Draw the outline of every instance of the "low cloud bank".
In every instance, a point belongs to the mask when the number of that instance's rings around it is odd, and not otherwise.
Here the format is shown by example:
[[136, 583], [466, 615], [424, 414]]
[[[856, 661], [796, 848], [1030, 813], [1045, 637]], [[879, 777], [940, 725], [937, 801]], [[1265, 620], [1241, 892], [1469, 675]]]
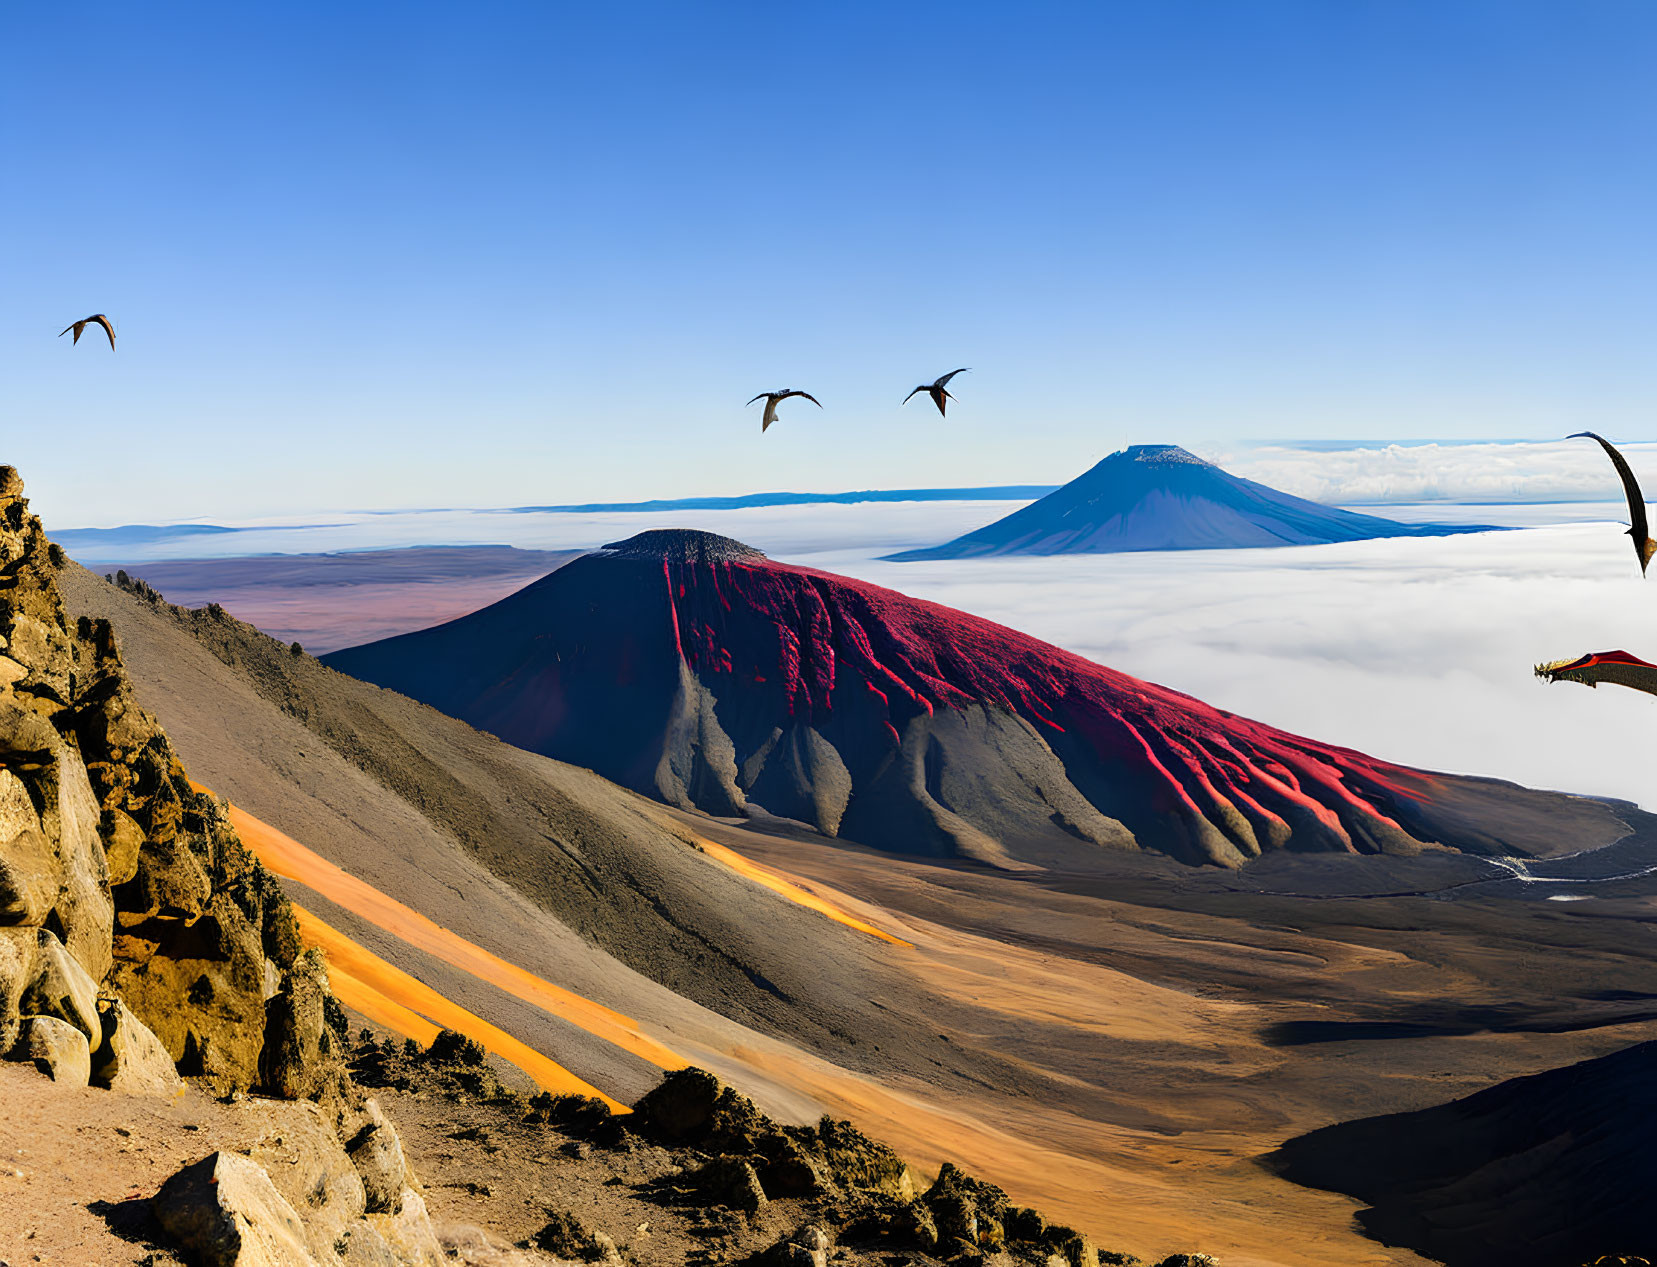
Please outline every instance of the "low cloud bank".
[[809, 561], [1000, 621], [1124, 671], [1176, 688], [1238, 713], [1401, 763], [1657, 805], [1644, 743], [1657, 721], [1657, 699], [1625, 689], [1543, 684], [1531, 674], [1536, 661], [1618, 647], [1657, 661], [1657, 584], [1642, 583], [1632, 550], [1613, 524], [1598, 523], [1443, 538], [1389, 540], [1289, 549], [890, 564], [846, 555]]
[[[1538, 442], [1501, 442], [1470, 444], [1430, 443], [1330, 450], [1297, 448], [1288, 445], [1204, 451], [1200, 454], [1235, 474], [1310, 500], [1339, 505], [1434, 501], [1463, 502], [1562, 502], [1612, 500], [1621, 497], [1620, 485], [1604, 452], [1589, 439]], [[1657, 493], [1657, 441], [1618, 444], [1636, 470]]]

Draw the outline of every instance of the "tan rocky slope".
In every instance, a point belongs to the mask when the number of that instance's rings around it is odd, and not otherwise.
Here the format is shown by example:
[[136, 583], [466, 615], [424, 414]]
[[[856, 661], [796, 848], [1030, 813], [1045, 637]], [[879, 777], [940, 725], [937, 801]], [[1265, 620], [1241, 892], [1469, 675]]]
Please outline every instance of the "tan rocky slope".
[[[952, 1160], [1055, 1218], [1152, 1261], [1187, 1247], [1217, 1253], [1231, 1267], [1320, 1267], [1332, 1261], [1402, 1265], [1416, 1256], [1366, 1243], [1352, 1228], [1350, 1199], [1295, 1188], [1252, 1162], [1296, 1131], [1438, 1095], [1447, 1071], [1460, 1087], [1539, 1065], [1523, 1038], [1478, 1050], [1394, 1049], [1355, 1059], [1331, 1048], [1280, 1049], [1261, 1039], [1279, 1019], [1398, 1007], [1425, 993], [1486, 988], [1469, 971], [1369, 945], [1382, 904], [1280, 904], [1257, 929], [1262, 899], [1239, 895], [1233, 916], [1202, 913], [1224, 877], [1129, 857], [1096, 897], [983, 872], [931, 865], [674, 811], [577, 769], [512, 748], [410, 700], [339, 675], [214, 609], [190, 613], [70, 567], [62, 580], [72, 611], [115, 621], [141, 699], [162, 718], [196, 778], [384, 894], [512, 965], [634, 1019], [642, 1033], [730, 1082], [786, 1123], [845, 1116], [931, 1171]], [[662, 1069], [412, 942], [409, 925], [382, 926], [329, 899], [318, 876], [289, 887], [295, 898], [363, 946], [625, 1102], [658, 1082]], [[719, 862], [710, 842], [727, 844], [912, 944], [898, 946], [825, 919]], [[450, 1135], [442, 1117], [418, 1125], [452, 1183], [512, 1192], [518, 1167]], [[463, 1186], [432, 1189], [434, 1213], [478, 1221], [498, 1203]], [[409, 1093], [389, 1091], [406, 1132]]]
[[[623, 1262], [614, 1238], [597, 1234], [560, 1203], [597, 1189], [626, 1188], [605, 1201], [614, 1217], [656, 1210], [635, 1226], [625, 1259], [645, 1265], [691, 1261], [871, 1264], [896, 1252], [920, 1262], [1069, 1264], [1127, 1261], [950, 1167], [928, 1186], [894, 1153], [839, 1121], [783, 1126], [700, 1070], [679, 1068], [620, 1118], [596, 1100], [542, 1095], [528, 1102], [501, 1089], [473, 1043], [446, 1030], [429, 1049], [363, 1036], [352, 1046], [321, 955], [303, 947], [297, 908], [239, 837], [223, 801], [193, 787], [166, 734], [138, 702], [111, 623], [89, 613], [69, 614], [57, 584], [68, 565], [27, 511], [14, 471], [0, 469], [0, 824], [0, 1037], [14, 1064], [1, 1070], [0, 1256], [43, 1262], [185, 1262], [214, 1267], [365, 1267], [556, 1263], [569, 1257]], [[515, 1132], [540, 1187], [522, 1199], [541, 1211], [519, 1249], [478, 1228], [437, 1227], [396, 1128], [347, 1067], [391, 1097], [447, 1079], [492, 1112], [488, 1132]], [[778, 903], [778, 895], [677, 839], [695, 877]], [[645, 829], [596, 819], [576, 798], [589, 830], [559, 843], [577, 858], [602, 859], [600, 833]], [[879, 940], [824, 918], [820, 903], [809, 917], [849, 938]], [[480, 1210], [484, 1225], [510, 1226], [522, 1211]], [[592, 1163], [570, 1174], [542, 1165], [553, 1157]], [[450, 1133], [461, 1144], [485, 1139], [477, 1124]], [[604, 875], [588, 873], [587, 902], [607, 888]], [[288, 754], [303, 761], [309, 739]]]
[[[516, 749], [402, 696], [336, 673], [213, 608], [185, 612], [72, 568], [64, 573], [65, 594], [74, 610], [116, 622], [143, 695], [187, 752], [194, 778], [366, 882], [530, 972], [634, 1017], [684, 1055], [735, 1079], [743, 1068], [724, 1053], [769, 1037], [854, 1070], [905, 1075], [971, 1095], [986, 1084], [1045, 1095], [1052, 1084], [991, 1047], [964, 1050], [935, 1023], [952, 1006], [921, 988], [889, 944], [838, 925], [715, 862], [696, 829], [663, 807], [581, 769]], [[620, 1099], [630, 1101], [658, 1081], [662, 1069], [488, 991], [468, 1005]], [[315, 894], [295, 893], [299, 901], [385, 957], [456, 998], [476, 990], [442, 966], [410, 959], [405, 946]], [[773, 1111], [815, 1115], [823, 1106], [749, 1075], [740, 1085]]]

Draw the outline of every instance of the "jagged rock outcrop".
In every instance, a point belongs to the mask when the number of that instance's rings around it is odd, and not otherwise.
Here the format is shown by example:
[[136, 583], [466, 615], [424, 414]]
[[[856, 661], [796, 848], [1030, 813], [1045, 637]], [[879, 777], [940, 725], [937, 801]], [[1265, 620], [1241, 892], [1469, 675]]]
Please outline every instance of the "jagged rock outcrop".
[[287, 1099], [320, 1099], [334, 1094], [347, 1075], [338, 1037], [328, 1025], [326, 1003], [330, 995], [326, 966], [320, 953], [313, 949], [300, 954], [283, 977], [282, 989], [265, 1003], [267, 1035], [260, 1061], [260, 1084], [271, 1093]]
[[221, 803], [192, 788], [160, 725], [138, 705], [108, 621], [68, 618], [55, 580], [64, 559], [29, 512], [15, 470], [0, 466], [0, 1055], [33, 1062], [57, 1081], [140, 1094], [176, 1095], [188, 1074], [219, 1095], [257, 1088], [280, 1098], [313, 1101], [308, 1128], [257, 1144], [251, 1157], [216, 1153], [173, 1177], [154, 1205], [161, 1224], [204, 1263], [412, 1266], [443, 1258], [394, 1128], [351, 1082], [339, 1050], [338, 1012], [320, 956], [300, 953], [297, 923], [278, 882], [240, 842]]
[[57, 1016], [79, 1028], [95, 1051], [105, 1045], [98, 1004], [99, 989], [123, 1001], [135, 1023], [152, 1032], [182, 1072], [204, 1076], [221, 1092], [254, 1086], [264, 1041], [267, 962], [285, 971], [299, 950], [291, 912], [275, 880], [244, 850], [214, 799], [192, 790], [159, 725], [136, 704], [109, 624], [68, 618], [54, 579], [62, 557], [49, 546], [37, 517], [29, 513], [16, 472], [5, 467], [0, 473], [0, 928], [0, 1042], [10, 1047], [24, 1015]]
[[[0, 470], [0, 871], [0, 1049], [11, 1048], [24, 1015], [58, 1016], [82, 1030], [95, 1051], [108, 1047], [105, 1077], [116, 1078], [122, 1046], [148, 1048], [142, 1033], [151, 1033], [181, 1072], [205, 1077], [221, 1093], [258, 1084], [267, 1040], [267, 979], [283, 980], [282, 998], [308, 997], [309, 1010], [278, 1009], [269, 1045], [284, 1052], [271, 1091], [286, 1096], [313, 1094], [320, 1072], [301, 1073], [307, 1061], [323, 1063], [315, 1034], [296, 1034], [320, 1011], [315, 980], [288, 981], [300, 947], [291, 909], [277, 882], [242, 846], [218, 802], [193, 789], [157, 722], [137, 705], [108, 622], [68, 619], [54, 580], [58, 564], [11, 468]], [[108, 1016], [125, 1037], [107, 1045], [98, 1002], [100, 989], [125, 1008]]]

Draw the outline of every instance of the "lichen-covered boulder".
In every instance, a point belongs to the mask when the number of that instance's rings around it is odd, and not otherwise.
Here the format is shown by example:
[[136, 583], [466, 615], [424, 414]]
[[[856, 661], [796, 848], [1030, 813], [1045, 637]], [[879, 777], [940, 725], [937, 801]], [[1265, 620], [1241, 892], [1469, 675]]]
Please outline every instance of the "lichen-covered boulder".
[[333, 1129], [332, 1122], [314, 1105], [299, 1105], [299, 1112], [285, 1116], [280, 1129], [267, 1132], [248, 1151], [250, 1159], [263, 1167], [278, 1190], [301, 1215], [310, 1252], [324, 1263], [330, 1262], [334, 1244], [366, 1214], [365, 1189], [361, 1179]]
[[158, 1038], [118, 998], [106, 997], [97, 1001], [101, 1028], [101, 1042], [92, 1055], [92, 1079], [96, 1085], [128, 1094], [171, 1095], [183, 1089], [183, 1084], [170, 1057]]
[[825, 1117], [820, 1120], [816, 1132], [817, 1144], [835, 1182], [850, 1190], [879, 1193], [907, 1202], [916, 1196], [917, 1186], [912, 1170], [893, 1149], [868, 1137], [847, 1121]]
[[405, 1267], [444, 1267], [446, 1256], [438, 1239], [423, 1198], [411, 1188], [405, 1188], [399, 1196], [396, 1205], [397, 1213], [368, 1214], [365, 1221], [384, 1241], [397, 1256], [397, 1261]]
[[20, 1013], [56, 1017], [76, 1026], [92, 1044], [101, 1040], [101, 1025], [98, 1013], [98, 986], [52, 932], [45, 929], [37, 929], [33, 973], [19, 1000]]
[[21, 1016], [20, 1003], [22, 994], [34, 977], [38, 940], [37, 929], [0, 927], [0, 1054], [9, 1051], [18, 1036]]
[[74, 1086], [88, 1086], [90, 1073], [90, 1051], [87, 1037], [76, 1027], [57, 1017], [30, 1016], [23, 1018], [20, 1038], [12, 1053], [15, 1059], [32, 1061], [36, 1067], [55, 1081]]
[[204, 1267], [320, 1267], [308, 1247], [304, 1224], [292, 1205], [278, 1192], [265, 1170], [250, 1159], [221, 1150], [183, 1169], [166, 1181], [152, 1204], [158, 1222], [175, 1244], [191, 1252]]
[[375, 1100], [369, 1099], [361, 1106], [365, 1122], [346, 1144], [347, 1152], [363, 1183], [369, 1212], [396, 1214], [403, 1189], [408, 1185], [408, 1169], [400, 1137]]
[[281, 990], [265, 1004], [265, 1040], [259, 1066], [260, 1085], [267, 1093], [286, 1099], [316, 1098], [341, 1080], [344, 1069], [344, 1055], [339, 1039], [328, 1024], [326, 1002], [330, 995], [326, 964], [320, 952], [314, 949], [299, 955], [284, 976]]

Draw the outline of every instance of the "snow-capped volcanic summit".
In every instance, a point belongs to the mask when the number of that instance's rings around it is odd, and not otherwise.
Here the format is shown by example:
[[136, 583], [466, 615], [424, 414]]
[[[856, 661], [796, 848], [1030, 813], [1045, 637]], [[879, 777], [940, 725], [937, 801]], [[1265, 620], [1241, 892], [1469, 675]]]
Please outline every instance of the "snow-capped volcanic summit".
[[532, 751], [581, 765], [668, 802], [726, 817], [763, 810], [870, 846], [1013, 866], [1087, 867], [1104, 850], [1152, 849], [1191, 862], [1234, 866], [1271, 850], [1412, 853], [1438, 845], [1479, 853], [1532, 856], [1608, 843], [1629, 830], [1612, 807], [1576, 798], [1410, 769], [1247, 720], [977, 617], [853, 579], [776, 562], [730, 538], [678, 530], [642, 535], [580, 558], [493, 606], [432, 629], [330, 654], [327, 665], [416, 698]]
[[1083, 475], [1019, 511], [940, 546], [903, 552], [890, 557], [902, 561], [1022, 554], [1100, 553], [1305, 545], [1388, 537], [1441, 535], [1483, 529], [1478, 526], [1413, 525], [1318, 504], [1233, 475], [1174, 445], [1139, 445], [1108, 456]]

